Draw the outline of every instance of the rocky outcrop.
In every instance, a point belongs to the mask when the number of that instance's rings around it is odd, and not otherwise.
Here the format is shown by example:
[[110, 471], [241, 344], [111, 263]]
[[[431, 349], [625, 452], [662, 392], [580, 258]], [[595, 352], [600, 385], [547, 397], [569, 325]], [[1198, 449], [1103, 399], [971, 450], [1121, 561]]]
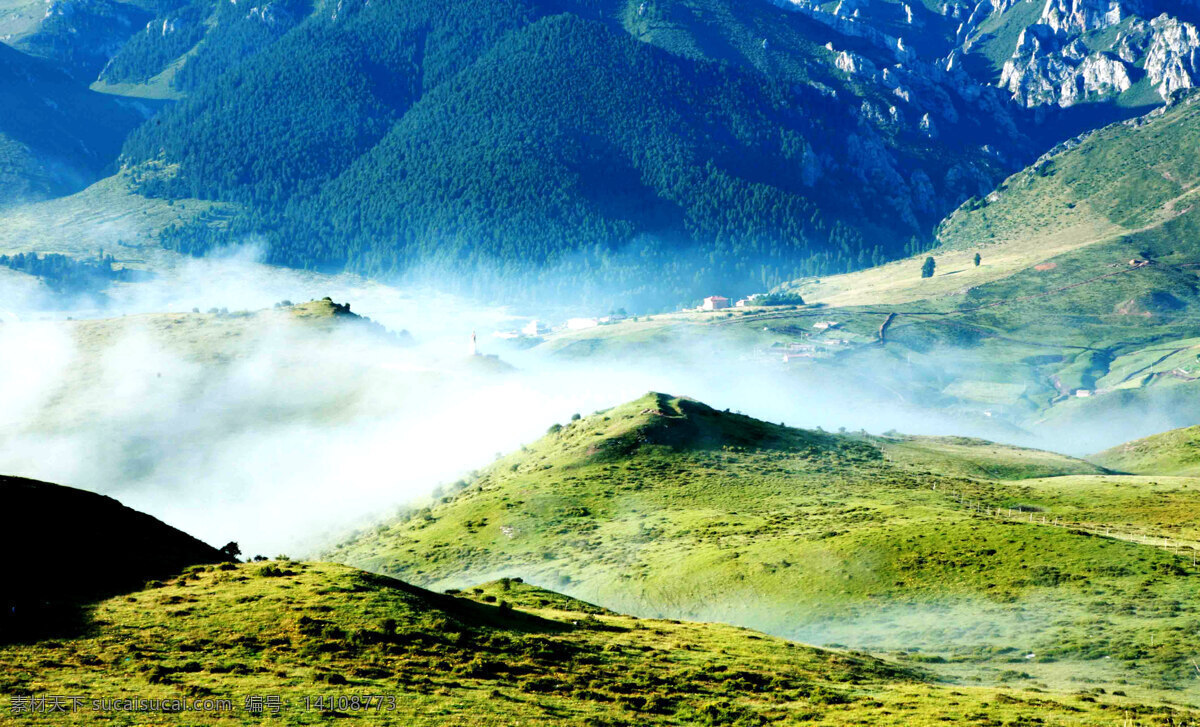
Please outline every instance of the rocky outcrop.
[[1121, 57], [1100, 52], [1092, 52], [1078, 39], [1063, 44], [1050, 26], [1036, 25], [1022, 30], [1013, 56], [1003, 66], [1000, 85], [1011, 93], [1014, 100], [1027, 107], [1054, 104], [1067, 107], [1086, 99], [1116, 95], [1128, 90], [1132, 85], [1129, 67]]
[[1048, 0], [1041, 16], [1040, 23], [1051, 29], [1056, 34], [1065, 35], [1082, 33], [1111, 27], [1118, 24], [1127, 17], [1144, 14], [1143, 4], [1137, 0]]
[[1152, 34], [1145, 60], [1146, 73], [1160, 95], [1166, 100], [1176, 91], [1193, 87], [1198, 77], [1198, 50], [1200, 46], [1200, 37], [1195, 26], [1163, 14], [1151, 21]]
[[919, 122], [919, 128], [924, 134], [930, 138], [937, 138], [938, 132], [936, 124], [931, 117], [929, 113], [925, 113], [921, 118]]
[[1085, 57], [1077, 68], [1071, 87], [1063, 85], [1060, 105], [1067, 106], [1090, 96], [1117, 94], [1128, 90], [1132, 85], [1129, 73], [1124, 63], [1120, 60], [1101, 53], [1096, 53]]
[[[1038, 23], [1023, 29], [1011, 57], [1003, 66], [999, 85], [1010, 92], [1014, 100], [1027, 107], [1054, 105], [1066, 107], [1084, 100], [1114, 96], [1131, 88], [1143, 70], [1163, 100], [1169, 99], [1173, 93], [1196, 85], [1200, 63], [1197, 52], [1200, 47], [1200, 35], [1195, 26], [1165, 13], [1148, 22], [1137, 17], [1149, 11], [1149, 0], [1047, 0]], [[1117, 25], [1124, 26], [1104, 48], [1096, 45], [1106, 37], [1096, 33]]]
[[778, 7], [803, 14], [847, 36], [865, 39], [878, 47], [889, 49], [898, 61], [903, 62], [916, 59], [915, 54], [906, 46], [901, 38], [884, 33], [870, 24], [859, 19], [861, 9], [868, 6], [869, 0], [842, 0], [832, 13], [824, 10], [818, 3], [811, 0], [767, 0]]
[[840, 51], [836, 56], [834, 63], [836, 67], [846, 73], [853, 75], [861, 75], [873, 78], [877, 74], [877, 70], [873, 63], [859, 55], [848, 51]]

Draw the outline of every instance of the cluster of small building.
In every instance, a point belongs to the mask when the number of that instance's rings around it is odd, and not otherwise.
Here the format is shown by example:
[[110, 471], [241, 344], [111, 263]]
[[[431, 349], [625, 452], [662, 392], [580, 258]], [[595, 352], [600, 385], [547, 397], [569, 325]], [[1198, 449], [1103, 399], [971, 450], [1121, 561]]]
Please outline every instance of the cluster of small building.
[[[710, 296], [703, 299], [700, 310], [710, 311], [717, 310], [726, 309], [731, 307], [730, 299], [722, 296]], [[753, 304], [753, 301], [761, 296], [761, 294], [752, 294], [733, 303], [733, 307], [742, 308]]]
[[[782, 347], [782, 360], [784, 364], [799, 360], [809, 360], [829, 355], [854, 342], [848, 338], [842, 337], [831, 337], [827, 334], [841, 327], [840, 322], [829, 320], [818, 321], [812, 325], [813, 333], [801, 334], [804, 340], [797, 342], [790, 342], [783, 344], [776, 343], [772, 348], [776, 353]], [[815, 339], [811, 336], [820, 336]]]
[[534, 319], [519, 329], [493, 332], [492, 337], [506, 340], [526, 338], [538, 338], [557, 331], [568, 330], [583, 330], [624, 320], [626, 316], [618, 313], [600, 317], [577, 317], [567, 319], [563, 324], [556, 326], [548, 325], [545, 321]]

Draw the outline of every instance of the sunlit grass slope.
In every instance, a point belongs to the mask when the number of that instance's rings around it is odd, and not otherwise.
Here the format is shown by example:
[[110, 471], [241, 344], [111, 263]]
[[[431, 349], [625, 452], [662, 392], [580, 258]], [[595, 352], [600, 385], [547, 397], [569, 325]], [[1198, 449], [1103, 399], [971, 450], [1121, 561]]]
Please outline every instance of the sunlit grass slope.
[[[893, 666], [867, 656], [818, 650], [730, 626], [634, 619], [514, 581], [493, 582], [457, 595], [439, 595], [387, 578], [332, 564], [281, 561], [192, 568], [180, 576], [96, 605], [92, 632], [83, 637], [50, 639], [0, 648], [0, 683], [9, 694], [201, 699], [232, 699], [234, 711], [203, 714], [204, 724], [242, 724], [259, 719], [243, 711], [247, 695], [278, 695], [283, 703], [277, 723], [314, 724], [336, 716], [358, 723], [408, 725], [495, 725], [516, 724], [595, 725], [932, 724], [947, 720], [980, 725], [1041, 723], [1107, 725], [1119, 714], [1134, 713], [1148, 724], [1183, 724], [1189, 712], [1087, 687], [1063, 693], [934, 685], [910, 668]], [[69, 715], [5, 714], [10, 724], [95, 724], [92, 712]], [[331, 711], [312, 707], [317, 697], [363, 698], [381, 694], [383, 711], [353, 709], [351, 700]], [[122, 724], [186, 724], [196, 714], [164, 715], [151, 712], [120, 714]]]
[[[328, 553], [331, 558], [441, 589], [514, 574], [614, 609], [643, 615], [726, 621], [817, 643], [839, 643], [881, 651], [921, 652], [961, 677], [996, 682], [1018, 662], [1021, 678], [1056, 685], [1071, 679], [1057, 663], [1071, 663], [1076, 675], [1109, 683], [1124, 679], [1145, 688], [1181, 687], [1193, 678], [1183, 634], [1196, 619], [1197, 580], [1189, 559], [1164, 550], [1025, 519], [1032, 489], [1017, 477], [1098, 472], [1079, 460], [967, 440], [873, 439], [792, 429], [710, 409], [697, 402], [652, 393], [636, 401], [574, 421], [462, 482], [427, 507], [359, 533]], [[1194, 508], [1200, 490], [1180, 494]], [[1080, 521], [1068, 507], [1061, 520]]]
[[1109, 449], [1094, 456], [1094, 460], [1113, 470], [1149, 475], [1171, 475], [1200, 477], [1200, 425], [1161, 433]]
[[177, 265], [185, 257], [159, 247], [157, 241], [162, 231], [172, 226], [203, 219], [218, 224], [223, 213], [229, 207], [201, 200], [168, 201], [140, 196], [132, 191], [126, 174], [121, 173], [103, 179], [75, 194], [45, 201], [16, 205], [0, 210], [0, 254], [30, 253], [55, 253], [81, 257], [94, 257], [99, 249], [115, 256], [121, 265], [132, 268], [157, 269]]
[[[1195, 203], [1200, 167], [1193, 152], [1200, 137], [1200, 108], [1193, 98], [1142, 118], [1114, 124], [1065, 145], [1004, 182], [984, 200], [970, 200], [943, 221], [938, 234], [941, 245], [930, 253], [937, 263], [937, 274], [928, 280], [918, 275], [925, 254], [855, 273], [799, 282], [795, 286], [808, 301], [840, 306], [898, 304], [961, 293], [968, 288], [1000, 279], [1070, 251], [1151, 229], [1190, 211]], [[983, 265], [973, 265], [975, 252], [982, 253]]]
[[906, 464], [939, 474], [996, 479], [1017, 479], [1060, 476], [1070, 474], [1099, 474], [1102, 469], [1087, 462], [1051, 452], [1017, 447], [967, 437], [913, 437], [898, 436], [879, 439], [886, 457], [889, 461]]

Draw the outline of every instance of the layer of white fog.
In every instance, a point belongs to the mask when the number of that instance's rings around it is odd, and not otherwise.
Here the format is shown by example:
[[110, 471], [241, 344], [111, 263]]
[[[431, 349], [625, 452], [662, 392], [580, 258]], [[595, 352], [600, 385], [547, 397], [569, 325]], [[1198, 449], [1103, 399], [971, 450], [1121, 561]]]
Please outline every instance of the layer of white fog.
[[[0, 334], [0, 472], [102, 492], [215, 545], [237, 540], [245, 553], [302, 555], [365, 519], [382, 516], [540, 436], [553, 423], [620, 403], [652, 390], [691, 396], [713, 406], [795, 426], [981, 435], [996, 439], [1019, 440], [1017, 432], [904, 407], [893, 397], [868, 394], [850, 376], [842, 382], [825, 370], [806, 374], [755, 358], [750, 351], [681, 343], [659, 351], [653, 359], [575, 360], [501, 348], [490, 332], [521, 324], [504, 305], [480, 305], [438, 293], [435, 286], [392, 288], [345, 276], [331, 277], [266, 267], [238, 255], [193, 261], [151, 281], [111, 290], [106, 308], [40, 314], [18, 308], [31, 294], [7, 297]], [[401, 347], [385, 337], [351, 331], [325, 336], [285, 319], [224, 340], [181, 329], [175, 337], [168, 319], [150, 325], [142, 313], [265, 309], [284, 299], [296, 302], [329, 296], [395, 331], [409, 330], [415, 344]], [[497, 352], [512, 371], [467, 354], [472, 331], [478, 331], [481, 352]], [[119, 320], [98, 330], [64, 319], [71, 315]], [[1096, 451], [1095, 438], [1073, 444], [1076, 450]]]

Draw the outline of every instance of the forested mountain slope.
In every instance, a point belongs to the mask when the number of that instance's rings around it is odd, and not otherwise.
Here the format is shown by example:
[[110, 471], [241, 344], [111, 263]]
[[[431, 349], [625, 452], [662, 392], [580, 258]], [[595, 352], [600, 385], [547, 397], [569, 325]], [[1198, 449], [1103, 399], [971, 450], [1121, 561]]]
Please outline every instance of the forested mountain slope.
[[308, 0], [270, 0], [258, 4], [192, 0], [188, 2], [165, 3], [141, 31], [132, 35], [107, 62], [99, 76], [103, 86], [130, 84], [134, 87], [159, 84], [154, 93], [184, 95], [210, 81], [267, 48], [303, 20], [313, 10]]
[[459, 270], [481, 262], [525, 270], [546, 265], [600, 271], [603, 283], [673, 295], [726, 278], [755, 288], [798, 272], [837, 271], [869, 265], [899, 254], [960, 200], [984, 193], [1035, 144], [1026, 119], [1005, 109], [999, 93], [967, 87], [932, 66], [925, 75], [892, 70], [887, 83], [845, 72], [843, 57], [874, 67], [896, 61], [895, 51], [764, 3], [737, 6], [718, 0], [638, 5], [625, 3], [519, 0], [489, 5], [460, 0], [436, 8], [391, 2], [323, 8], [266, 50], [208, 84], [129, 138], [124, 157], [147, 194], [212, 198], [244, 203], [249, 209], [227, 231], [195, 226], [175, 232], [168, 244], [195, 253], [249, 232], [267, 235], [275, 262], [388, 274], [428, 261]]
[[113, 54], [117, 52], [132, 34], [143, 28], [152, 17], [158, 5], [169, 6], [174, 0], [51, 0], [47, 2], [26, 2], [22, 0], [6, 0], [0, 4], [0, 41], [51, 62], [82, 85], [91, 83]]
[[718, 286], [737, 296], [792, 279], [866, 268], [931, 246], [936, 225], [963, 200], [984, 198], [999, 180], [1066, 136], [1161, 103], [1192, 85], [1195, 35], [1187, 8], [1114, 2], [1110, 14], [1081, 3], [909, 4], [863, 0], [834, 4], [713, 0], [508, 0], [493, 4], [460, 0], [433, 6], [395, 1], [315, 3], [304, 0], [235, 4], [203, 0], [126, 3], [91, 1], [59, 6], [40, 24], [12, 16], [13, 41], [38, 52], [109, 93], [183, 99], [127, 139], [123, 158], [141, 194], [237, 203], [233, 220], [195, 220], [162, 236], [168, 247], [197, 254], [253, 236], [267, 240], [272, 262], [385, 276], [418, 269], [460, 273], [457, 284], [473, 292], [496, 292], [516, 274], [533, 297], [573, 297], [658, 307], [696, 298]]

